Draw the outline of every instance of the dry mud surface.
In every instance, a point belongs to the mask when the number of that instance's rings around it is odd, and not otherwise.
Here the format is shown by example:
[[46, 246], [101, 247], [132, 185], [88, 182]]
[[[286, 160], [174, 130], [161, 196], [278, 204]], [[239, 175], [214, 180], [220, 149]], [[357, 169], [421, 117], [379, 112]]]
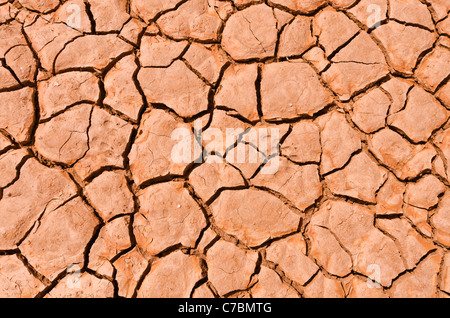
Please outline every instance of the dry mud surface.
[[[98, 0], [0, 0], [0, 297], [450, 297], [450, 123], [450, 1], [446, 0]], [[193, 153], [203, 148], [212, 158], [226, 157], [227, 163], [214, 163], [206, 159], [174, 160], [174, 131], [186, 132], [195, 142]], [[200, 136], [224, 134], [234, 128], [236, 140], [214, 147]], [[256, 162], [231, 160], [237, 148], [260, 158]], [[272, 156], [265, 150], [269, 139], [279, 146], [280, 156]], [[251, 132], [257, 132], [256, 138], [246, 138]]]

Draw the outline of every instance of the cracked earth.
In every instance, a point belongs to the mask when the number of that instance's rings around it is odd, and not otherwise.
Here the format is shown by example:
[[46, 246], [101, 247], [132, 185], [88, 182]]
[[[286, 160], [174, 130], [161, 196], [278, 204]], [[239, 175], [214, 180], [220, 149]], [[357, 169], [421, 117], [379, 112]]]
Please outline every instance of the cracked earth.
[[[450, 1], [444, 0], [110, 0], [0, 0], [0, 297], [450, 297]], [[170, 155], [176, 142], [169, 137], [176, 128], [186, 128], [195, 134], [195, 122], [200, 122], [203, 130], [235, 128], [276, 128], [280, 133], [279, 169], [273, 175], [261, 172], [272, 158], [258, 163], [173, 162]], [[209, 154], [227, 158], [240, 141], [245, 143], [245, 152], [263, 152], [243, 137], [223, 151]]]

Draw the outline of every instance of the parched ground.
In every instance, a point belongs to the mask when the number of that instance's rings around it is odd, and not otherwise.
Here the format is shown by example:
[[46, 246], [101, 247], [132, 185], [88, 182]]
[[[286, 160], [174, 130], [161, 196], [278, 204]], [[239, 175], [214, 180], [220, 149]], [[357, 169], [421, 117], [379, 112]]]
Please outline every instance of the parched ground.
[[[91, 0], [0, 0], [0, 297], [450, 297], [450, 291], [450, 0]], [[174, 160], [174, 131], [186, 131], [196, 155], [203, 149], [213, 158], [225, 157], [228, 163], [215, 163], [192, 156], [182, 161]], [[227, 141], [217, 149], [200, 137], [218, 135], [234, 128], [236, 141]], [[276, 133], [281, 156], [270, 156], [263, 144]], [[237, 148], [258, 156], [257, 162], [231, 160]], [[259, 142], [247, 137], [249, 131], [258, 131]], [[278, 169], [264, 173], [272, 163]]]

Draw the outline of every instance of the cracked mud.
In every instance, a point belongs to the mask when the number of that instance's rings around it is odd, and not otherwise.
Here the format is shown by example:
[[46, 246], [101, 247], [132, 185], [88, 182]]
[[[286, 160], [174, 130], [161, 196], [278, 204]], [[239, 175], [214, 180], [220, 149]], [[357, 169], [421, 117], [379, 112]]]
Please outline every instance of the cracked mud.
[[[0, 0], [0, 297], [450, 297], [450, 2], [446, 0], [67, 0]], [[262, 162], [244, 163], [231, 160], [240, 142], [246, 154], [264, 155], [264, 149], [239, 135], [237, 140], [214, 149], [195, 138], [198, 148], [217, 158], [225, 157], [227, 164], [206, 160], [174, 161], [171, 155], [177, 143], [170, 135], [179, 128], [195, 133], [198, 122], [206, 135], [233, 129], [275, 129], [279, 134], [279, 157], [267, 156]], [[264, 173], [266, 165], [278, 163], [275, 173]]]

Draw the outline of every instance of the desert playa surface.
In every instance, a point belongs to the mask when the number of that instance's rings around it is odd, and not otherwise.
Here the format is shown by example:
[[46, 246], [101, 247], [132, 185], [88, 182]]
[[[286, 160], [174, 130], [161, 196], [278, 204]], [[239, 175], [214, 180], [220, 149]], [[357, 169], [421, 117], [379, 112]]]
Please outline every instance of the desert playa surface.
[[450, 297], [450, 0], [199, 0], [0, 0], [0, 297], [84, 297], [201, 298], [224, 297], [285, 298]]

